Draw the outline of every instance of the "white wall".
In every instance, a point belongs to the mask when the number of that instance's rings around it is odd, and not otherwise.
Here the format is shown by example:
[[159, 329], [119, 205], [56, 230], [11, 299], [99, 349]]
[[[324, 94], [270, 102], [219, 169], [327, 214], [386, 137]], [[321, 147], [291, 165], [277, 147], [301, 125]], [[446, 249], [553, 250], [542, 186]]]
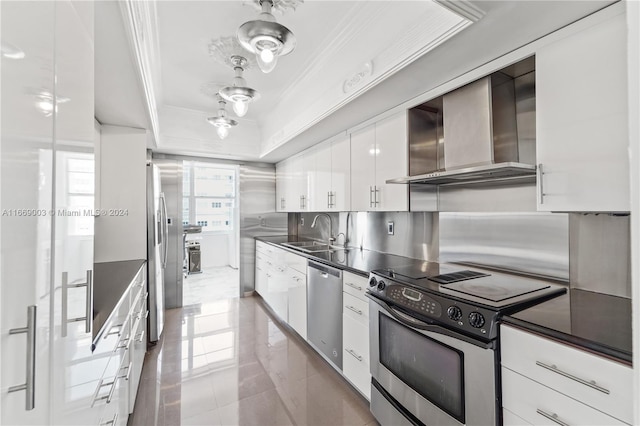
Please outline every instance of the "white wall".
[[[100, 174], [97, 181], [99, 199], [95, 206], [107, 214], [95, 218], [95, 262], [117, 261], [139, 259], [147, 259], [146, 219], [146, 146], [147, 136], [145, 130], [126, 127], [103, 125], [100, 130], [100, 142], [97, 154]], [[113, 214], [114, 210], [122, 210], [122, 215]]]
[[201, 256], [201, 265], [203, 269], [214, 267], [228, 266], [237, 267], [233, 262], [235, 257], [234, 233], [217, 233], [215, 234], [192, 234], [187, 237], [187, 242], [192, 240], [200, 242]]

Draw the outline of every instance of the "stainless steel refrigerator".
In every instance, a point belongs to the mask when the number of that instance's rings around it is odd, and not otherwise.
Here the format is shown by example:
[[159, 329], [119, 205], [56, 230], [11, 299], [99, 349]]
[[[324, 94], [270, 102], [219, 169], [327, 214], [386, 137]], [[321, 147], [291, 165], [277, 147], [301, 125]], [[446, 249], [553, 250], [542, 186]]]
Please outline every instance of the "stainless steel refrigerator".
[[158, 341], [162, 333], [164, 322], [164, 271], [167, 261], [167, 254], [168, 230], [166, 202], [161, 188], [160, 171], [157, 166], [148, 161], [147, 168], [147, 251], [148, 267], [147, 271], [148, 295], [148, 340], [152, 343]]

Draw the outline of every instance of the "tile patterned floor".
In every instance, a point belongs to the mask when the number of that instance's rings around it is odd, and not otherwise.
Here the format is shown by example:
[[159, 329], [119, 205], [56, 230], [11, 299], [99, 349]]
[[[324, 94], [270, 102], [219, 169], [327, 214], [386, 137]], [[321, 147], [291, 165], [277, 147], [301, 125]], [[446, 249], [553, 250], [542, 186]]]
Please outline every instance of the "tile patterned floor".
[[376, 425], [375, 421], [368, 409], [368, 403], [347, 384], [342, 377], [305, 343], [278, 323], [267, 312], [260, 297], [248, 297], [214, 301], [167, 311], [165, 328], [161, 341], [147, 353], [134, 413], [129, 417], [129, 425], [261, 425]]
[[189, 275], [183, 279], [183, 306], [194, 305], [211, 301], [221, 300], [235, 298], [239, 298], [239, 270], [226, 266], [203, 269], [203, 273], [193, 274]]

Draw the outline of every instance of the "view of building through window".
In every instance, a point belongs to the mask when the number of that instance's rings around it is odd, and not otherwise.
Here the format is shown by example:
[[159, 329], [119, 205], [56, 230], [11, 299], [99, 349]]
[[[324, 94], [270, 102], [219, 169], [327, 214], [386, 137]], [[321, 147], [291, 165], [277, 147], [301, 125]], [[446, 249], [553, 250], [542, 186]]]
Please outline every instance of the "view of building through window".
[[183, 224], [201, 225], [203, 232], [225, 232], [234, 230], [234, 209], [236, 205], [236, 170], [235, 166], [228, 166], [202, 162], [184, 161], [183, 166]]

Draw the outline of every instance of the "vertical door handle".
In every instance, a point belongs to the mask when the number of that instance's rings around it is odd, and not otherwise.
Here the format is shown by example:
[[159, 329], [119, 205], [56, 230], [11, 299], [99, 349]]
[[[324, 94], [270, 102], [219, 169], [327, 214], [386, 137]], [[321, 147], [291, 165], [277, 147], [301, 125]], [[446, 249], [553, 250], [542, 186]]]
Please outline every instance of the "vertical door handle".
[[331, 193], [329, 190], [327, 193], [327, 208], [331, 208]]
[[541, 162], [539, 165], [538, 163], [539, 181], [539, 203], [542, 205], [544, 202], [544, 194], [545, 196], [543, 184], [544, 178], [543, 164]]
[[377, 207], [380, 203], [378, 195], [380, 192], [380, 188], [379, 188], [376, 186], [374, 186], [374, 206]]
[[370, 201], [369, 206], [370, 208], [373, 207], [373, 188], [374, 187], [370, 186]]
[[168, 222], [166, 200], [163, 192], [160, 195], [160, 199], [162, 203], [162, 230], [164, 234], [163, 237], [163, 246], [164, 252], [163, 251], [162, 269], [166, 268], [167, 264], [168, 250]]
[[[68, 329], [68, 323], [83, 321], [85, 321], [85, 333], [90, 333], [93, 313], [93, 292], [92, 271], [87, 269], [86, 278], [86, 282], [73, 284], [68, 284], [68, 272], [62, 272], [62, 287], [61, 292], [62, 306], [61, 313], [62, 317], [61, 326], [61, 336], [66, 338]], [[81, 288], [86, 287], [85, 311], [85, 316], [76, 318], [68, 319], [68, 288]]]
[[11, 386], [8, 390], [9, 393], [26, 390], [26, 398], [25, 409], [28, 411], [33, 410], [35, 406], [35, 380], [36, 346], [36, 330], [37, 308], [34, 304], [27, 308], [27, 326], [22, 328], [16, 328], [8, 330], [10, 335], [26, 333], [27, 337], [26, 372], [26, 382], [21, 385]]

